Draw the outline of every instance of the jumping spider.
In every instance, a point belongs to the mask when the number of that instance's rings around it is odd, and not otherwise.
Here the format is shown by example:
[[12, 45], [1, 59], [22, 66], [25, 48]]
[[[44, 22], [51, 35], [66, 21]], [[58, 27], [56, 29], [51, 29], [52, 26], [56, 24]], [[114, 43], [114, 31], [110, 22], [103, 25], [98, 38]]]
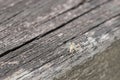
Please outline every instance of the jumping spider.
[[67, 46], [68, 51], [71, 53], [73, 53], [79, 50], [80, 50], [81, 47], [80, 44], [76, 44], [73, 42], [69, 42]]

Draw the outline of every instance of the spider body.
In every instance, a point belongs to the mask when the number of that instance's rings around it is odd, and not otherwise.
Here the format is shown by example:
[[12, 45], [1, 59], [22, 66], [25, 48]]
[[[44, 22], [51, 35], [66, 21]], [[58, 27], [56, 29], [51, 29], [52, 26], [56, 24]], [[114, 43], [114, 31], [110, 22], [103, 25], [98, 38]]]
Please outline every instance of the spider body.
[[77, 45], [73, 42], [69, 42], [68, 49], [69, 52], [72, 53], [73, 53], [79, 50], [80, 46], [78, 43]]

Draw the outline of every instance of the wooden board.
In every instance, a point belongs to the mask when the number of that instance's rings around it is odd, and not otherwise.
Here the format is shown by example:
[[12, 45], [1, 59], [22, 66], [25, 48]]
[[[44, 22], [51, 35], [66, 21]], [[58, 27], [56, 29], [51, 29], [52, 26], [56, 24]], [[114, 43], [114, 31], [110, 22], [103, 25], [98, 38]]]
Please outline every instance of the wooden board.
[[[119, 24], [120, 18], [120, 1], [118, 0], [65, 0], [46, 0], [48, 1], [42, 0], [26, 0], [16, 1], [11, 0], [11, 2], [2, 2], [7, 6], [4, 6], [0, 7], [0, 76], [1, 80], [52, 80], [62, 75], [76, 65], [84, 63], [90, 57], [92, 57], [99, 52], [103, 51], [115, 41], [120, 39], [120, 22]], [[66, 45], [70, 42], [74, 42], [77, 46], [78, 43], [81, 46], [78, 51], [75, 52], [71, 54], [69, 51], [69, 46]], [[15, 4], [13, 5], [8, 7], [8, 5], [12, 5], [10, 4]], [[71, 79], [68, 80], [72, 80], [72, 77]], [[2, 8], [5, 7], [4, 9]]]

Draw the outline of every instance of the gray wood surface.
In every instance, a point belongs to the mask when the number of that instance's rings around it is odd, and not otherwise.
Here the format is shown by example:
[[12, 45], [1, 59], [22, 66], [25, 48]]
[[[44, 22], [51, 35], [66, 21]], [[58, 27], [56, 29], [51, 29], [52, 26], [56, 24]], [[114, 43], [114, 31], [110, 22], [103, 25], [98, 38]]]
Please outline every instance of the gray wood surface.
[[[0, 80], [57, 80], [82, 80], [82, 73], [74, 73], [76, 74], [80, 74], [81, 77], [77, 77], [73, 78], [75, 75], [65, 77], [66, 71], [72, 71], [72, 68], [77, 65], [81, 65], [88, 61], [91, 65], [95, 65], [94, 61], [97, 60], [96, 63], [100, 63], [98, 59], [93, 60], [93, 62], [89, 59], [101, 52], [105, 50], [114, 42], [120, 39], [120, 0], [5, 0], [0, 0]], [[75, 46], [79, 44], [79, 49], [72, 53], [69, 52], [69, 46], [67, 45], [71, 42], [75, 43]], [[109, 80], [111, 77], [105, 78], [99, 78], [99, 80]], [[88, 75], [84, 80], [96, 80], [93, 78], [87, 79]], [[120, 64], [118, 66], [115, 70], [120, 68]], [[97, 65], [95, 69], [99, 69], [99, 64], [97, 68]], [[120, 75], [118, 71], [117, 77]], [[109, 75], [109, 73], [105, 73], [105, 75]], [[115, 76], [114, 73], [110, 75]], [[116, 53], [116, 55], [120, 55]], [[108, 53], [103, 53], [106, 54]], [[82, 68], [85, 69], [87, 68]], [[95, 74], [97, 73], [92, 73]], [[119, 60], [118, 63], [119, 64]]]

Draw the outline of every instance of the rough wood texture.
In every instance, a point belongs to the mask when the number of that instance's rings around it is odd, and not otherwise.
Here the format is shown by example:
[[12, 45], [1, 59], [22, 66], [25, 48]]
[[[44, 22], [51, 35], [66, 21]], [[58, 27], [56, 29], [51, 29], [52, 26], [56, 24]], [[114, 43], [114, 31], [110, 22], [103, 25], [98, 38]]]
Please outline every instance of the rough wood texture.
[[[120, 41], [120, 0], [5, 0], [0, 0], [0, 58], [0, 80], [97, 80], [95, 79], [102, 80], [118, 80], [120, 75], [120, 71], [116, 71], [120, 69], [120, 64], [119, 60], [118, 60], [120, 56], [119, 52], [120, 45], [119, 41]], [[69, 46], [66, 45], [70, 42], [74, 42], [76, 44], [80, 44], [79, 49], [72, 53], [68, 51]], [[111, 48], [115, 51], [114, 55], [112, 51], [107, 53], [107, 52], [101, 53], [105, 51], [114, 41], [116, 45]], [[116, 75], [112, 73], [114, 71]], [[113, 60], [111, 59], [113, 55]], [[113, 48], [116, 47], [117, 49]]]

